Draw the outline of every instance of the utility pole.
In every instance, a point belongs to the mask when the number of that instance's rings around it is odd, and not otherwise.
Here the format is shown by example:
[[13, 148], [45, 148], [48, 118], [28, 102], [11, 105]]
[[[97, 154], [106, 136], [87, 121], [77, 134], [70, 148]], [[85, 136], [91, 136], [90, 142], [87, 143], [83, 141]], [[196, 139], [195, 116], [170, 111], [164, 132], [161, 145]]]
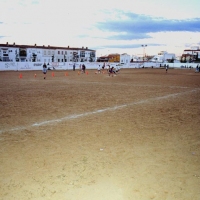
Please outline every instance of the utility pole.
[[145, 47], [147, 47], [147, 45], [141, 45], [143, 48], [143, 61], [144, 63], [145, 51]]

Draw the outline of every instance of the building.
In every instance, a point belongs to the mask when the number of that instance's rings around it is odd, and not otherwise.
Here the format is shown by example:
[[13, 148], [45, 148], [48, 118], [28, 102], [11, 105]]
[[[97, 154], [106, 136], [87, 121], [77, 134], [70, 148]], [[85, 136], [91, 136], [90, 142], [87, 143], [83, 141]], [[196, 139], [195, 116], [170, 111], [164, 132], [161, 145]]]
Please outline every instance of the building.
[[120, 62], [120, 54], [116, 54], [118, 53], [114, 54], [111, 54], [104, 56], [99, 57], [97, 60], [97, 62]]
[[119, 63], [120, 61], [120, 54], [114, 53], [116, 54], [109, 54], [108, 57], [109, 58], [108, 62], [115, 62]]
[[126, 54], [128, 53], [124, 53], [120, 55], [120, 62], [121, 64], [125, 64], [130, 63], [131, 59], [130, 55]]
[[57, 47], [48, 45], [48, 46], [29, 45], [21, 45], [11, 44], [5, 43], [7, 44], [0, 44], [0, 61], [7, 62], [44, 62], [48, 63], [53, 62], [94, 62], [96, 59], [96, 51], [94, 50], [88, 49], [88, 47], [77, 48], [69, 47]]
[[199, 46], [193, 46], [189, 49], [186, 49], [184, 50], [180, 60], [182, 61], [180, 62], [189, 62], [200, 61], [200, 51]]
[[159, 55], [153, 56], [153, 58], [149, 61], [156, 62], [162, 62], [160, 63], [172, 60], [175, 60], [176, 57], [174, 53], [169, 53], [166, 51], [162, 51], [157, 54]]
[[127, 53], [121, 54], [114, 53], [116, 54], [111, 54], [104, 56], [99, 57], [97, 60], [97, 62], [107, 62], [116, 63], [120, 63], [124, 64], [126, 63], [130, 63], [130, 55], [126, 54]]

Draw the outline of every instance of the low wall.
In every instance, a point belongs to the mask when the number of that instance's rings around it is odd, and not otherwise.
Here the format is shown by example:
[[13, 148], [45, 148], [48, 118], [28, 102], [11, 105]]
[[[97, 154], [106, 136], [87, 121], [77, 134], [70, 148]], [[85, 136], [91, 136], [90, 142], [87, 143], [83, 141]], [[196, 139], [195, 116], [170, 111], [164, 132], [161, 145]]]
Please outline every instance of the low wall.
[[200, 63], [155, 63], [147, 62], [143, 64], [142, 65], [142, 66], [147, 67], [160, 68], [160, 66], [163, 67], [166, 65], [168, 65], [170, 69], [171, 68], [197, 68], [195, 67], [199, 64], [200, 67]]
[[[40, 62], [0, 62], [0, 71], [17, 71], [34, 70], [42, 70], [43, 66], [44, 63]], [[75, 63], [71, 62], [68, 62], [64, 63], [51, 63], [47, 64], [47, 67], [51, 69], [58, 70], [73, 70], [74, 63], [75, 65], [75, 69], [80, 69], [80, 68], [83, 63], [86, 67], [86, 69], [97, 69], [99, 65], [102, 66], [103, 66], [104, 63], [94, 62], [84, 62], [79, 63], [77, 62]], [[116, 67], [117, 63], [111, 63], [109, 64], [112, 68], [112, 66]]]
[[[43, 64], [42, 62], [0, 62], [0, 71], [16, 71], [35, 70], [42, 70]], [[196, 68], [197, 64], [200, 66], [200, 63], [158, 63], [149, 62], [146, 62], [142, 63], [137, 63], [119, 64], [121, 69], [122, 68], [143, 68], [141, 67], [150, 68], [159, 68], [161, 64], [162, 68], [165, 64], [170, 66], [168, 67], [170, 68]], [[80, 69], [80, 68], [83, 63], [83, 62], [79, 63], [68, 62], [66, 63], [49, 63], [47, 66], [48, 68], [58, 70], [73, 70], [73, 66], [75, 63], [75, 70]], [[84, 63], [86, 67], [86, 69], [97, 69], [100, 64], [101, 68], [104, 64], [105, 63], [95, 62], [85, 62]], [[110, 65], [110, 67], [116, 67], [117, 64], [118, 66], [118, 63], [106, 63], [106, 65]]]

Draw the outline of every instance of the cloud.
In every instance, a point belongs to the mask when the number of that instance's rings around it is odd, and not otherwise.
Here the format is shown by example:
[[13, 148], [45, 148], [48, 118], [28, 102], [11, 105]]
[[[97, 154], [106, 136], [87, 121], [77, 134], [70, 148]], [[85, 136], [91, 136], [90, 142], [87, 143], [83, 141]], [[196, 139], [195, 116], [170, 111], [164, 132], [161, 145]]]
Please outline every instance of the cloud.
[[[126, 49], [141, 48], [141, 44], [124, 44], [126, 45], [122, 44], [120, 45], [106, 45], [98, 46], [97, 48], [103, 49], [104, 48], [117, 48]], [[163, 46], [163, 44], [155, 44], [151, 43], [153, 44], [149, 44], [149, 46]]]
[[29, 44], [64, 46], [73, 46], [75, 47], [86, 46], [92, 49], [101, 50], [118, 52], [118, 50], [131, 53], [143, 52], [142, 44], [148, 44], [146, 50], [150, 52], [156, 53], [161, 50], [165, 50], [173, 52], [181, 52], [186, 45], [195, 44], [199, 44], [200, 26], [199, 0], [183, 0], [169, 0], [165, 1], [157, 0], [124, 0], [117, 3], [113, 0], [103, 0], [99, 1], [87, 0], [78, 2], [69, 0], [58, 0], [54, 1], [46, 0], [0, 0], [1, 4], [0, 11], [0, 16], [1, 43], [10, 42], [8, 43]]
[[[106, 32], [107, 31], [111, 31], [115, 33], [115, 35], [109, 37], [108, 35], [107, 39], [129, 40], [132, 39], [139, 39], [152, 38], [147, 34], [152, 33], [158, 32], [177, 31], [190, 31], [195, 32], [200, 31], [200, 18], [197, 18], [185, 20], [172, 20], [161, 18], [153, 18], [150, 16], [141, 15], [133, 13], [125, 13], [119, 12], [118, 17], [117, 19], [113, 20], [109, 20], [102, 22], [98, 22], [96, 25], [99, 29]], [[120, 15], [122, 15], [124, 20], [120, 20]]]

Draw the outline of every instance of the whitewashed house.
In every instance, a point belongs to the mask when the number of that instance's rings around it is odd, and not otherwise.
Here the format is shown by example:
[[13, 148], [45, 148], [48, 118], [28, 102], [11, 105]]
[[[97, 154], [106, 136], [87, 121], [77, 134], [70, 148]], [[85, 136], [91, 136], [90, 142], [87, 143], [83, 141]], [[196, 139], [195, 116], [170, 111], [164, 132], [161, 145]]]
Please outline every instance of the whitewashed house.
[[97, 51], [86, 48], [82, 47], [82, 48], [62, 47], [45, 46], [29, 45], [22, 45], [10, 44], [6, 43], [8, 44], [0, 44], [0, 61], [7, 62], [44, 62], [42, 63], [60, 62], [64, 63], [65, 62], [84, 62], [86, 61], [91, 62], [95, 62], [96, 58], [96, 52]]
[[131, 56], [126, 53], [122, 53], [124, 54], [120, 54], [120, 62], [121, 64], [125, 64], [130, 63], [131, 59]]
[[161, 62], [166, 62], [168, 60], [175, 59], [176, 57], [174, 53], [169, 53], [166, 51], [162, 51], [157, 54], [159, 55], [156, 55], [149, 61], [161, 63], [159, 62], [163, 63]]
[[16, 46], [15, 48], [15, 44], [13, 44], [13, 47], [9, 48], [5, 47], [1, 47], [0, 50], [0, 61], [6, 62], [10, 62], [10, 61], [12, 62], [16, 60], [18, 56], [19, 52], [19, 50]]

